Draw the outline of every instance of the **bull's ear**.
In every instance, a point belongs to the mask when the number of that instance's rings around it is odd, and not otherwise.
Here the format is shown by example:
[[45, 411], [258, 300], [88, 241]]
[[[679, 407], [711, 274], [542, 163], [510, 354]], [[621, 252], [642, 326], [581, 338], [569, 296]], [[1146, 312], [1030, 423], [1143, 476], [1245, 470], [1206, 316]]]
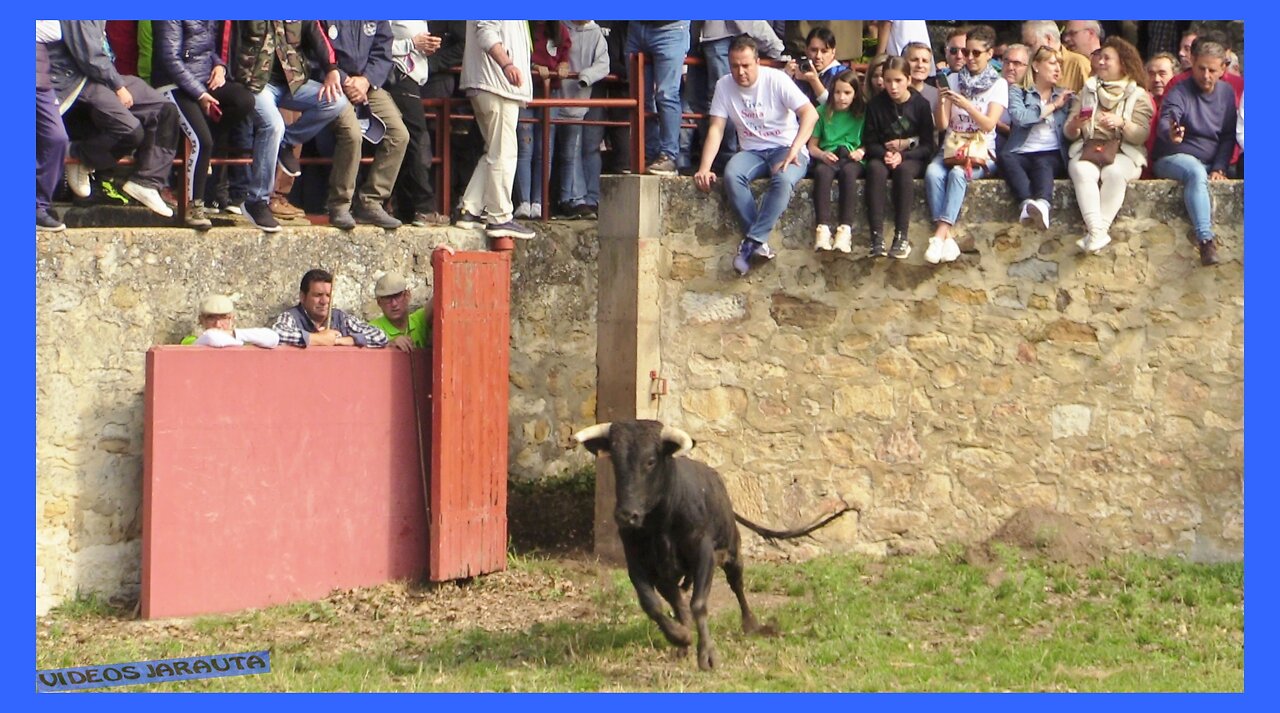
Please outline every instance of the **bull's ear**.
[[608, 452], [610, 448], [610, 421], [591, 426], [574, 434], [574, 438], [593, 454], [598, 454], [602, 451]]

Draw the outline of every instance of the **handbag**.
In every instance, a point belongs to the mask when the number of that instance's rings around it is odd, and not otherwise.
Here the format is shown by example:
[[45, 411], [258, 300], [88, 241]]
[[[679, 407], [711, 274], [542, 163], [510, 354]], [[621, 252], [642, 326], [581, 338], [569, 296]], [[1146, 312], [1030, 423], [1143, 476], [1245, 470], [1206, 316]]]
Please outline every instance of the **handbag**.
[[964, 166], [967, 179], [972, 177], [972, 170], [974, 166], [985, 167], [989, 160], [989, 148], [986, 134], [982, 132], [948, 132], [944, 141], [943, 152], [943, 162], [947, 167]]
[[1080, 158], [1091, 162], [1101, 167], [1107, 166], [1113, 163], [1120, 145], [1120, 139], [1087, 139], [1083, 145]]

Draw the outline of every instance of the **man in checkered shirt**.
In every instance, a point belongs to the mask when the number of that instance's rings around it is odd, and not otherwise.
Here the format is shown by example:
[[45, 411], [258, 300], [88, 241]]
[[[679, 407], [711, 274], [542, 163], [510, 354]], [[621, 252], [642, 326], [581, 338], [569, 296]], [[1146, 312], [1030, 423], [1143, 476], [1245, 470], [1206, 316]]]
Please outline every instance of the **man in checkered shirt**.
[[302, 277], [298, 304], [281, 314], [272, 327], [280, 337], [280, 344], [305, 348], [311, 346], [354, 346], [380, 348], [387, 346], [387, 337], [383, 331], [359, 319], [331, 306], [333, 275], [319, 268], [310, 270]]

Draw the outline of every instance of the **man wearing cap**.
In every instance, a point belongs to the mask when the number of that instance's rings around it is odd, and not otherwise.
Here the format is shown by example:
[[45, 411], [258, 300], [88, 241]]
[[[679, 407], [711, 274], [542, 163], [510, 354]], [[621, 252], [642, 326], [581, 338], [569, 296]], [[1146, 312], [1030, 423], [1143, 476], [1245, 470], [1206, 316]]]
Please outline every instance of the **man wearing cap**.
[[242, 346], [247, 343], [266, 348], [275, 348], [279, 342], [279, 337], [274, 330], [266, 328], [236, 328], [233, 301], [225, 295], [214, 294], [206, 297], [200, 303], [198, 321], [202, 331], [200, 335], [189, 335], [181, 341], [181, 345], [193, 345], [219, 347], [234, 346]]
[[408, 145], [409, 135], [400, 111], [390, 93], [382, 88], [391, 74], [393, 33], [389, 21], [355, 20], [337, 21], [323, 21], [333, 48], [344, 94], [357, 111], [340, 113], [333, 125], [335, 132], [363, 134], [365, 139], [376, 146], [373, 161], [362, 184], [356, 191], [358, 163], [340, 167], [335, 164], [330, 176], [330, 211], [338, 197], [345, 198], [355, 221], [388, 229], [397, 228], [402, 224], [383, 208], [395, 185]]
[[280, 315], [272, 327], [279, 336], [281, 343], [304, 348], [311, 346], [355, 346], [379, 348], [387, 346], [387, 336], [379, 329], [359, 319], [331, 306], [333, 275], [325, 270], [317, 268], [305, 272], [300, 284], [299, 303]]
[[412, 312], [409, 311], [411, 292], [404, 277], [396, 272], [388, 272], [378, 279], [375, 285], [374, 293], [383, 315], [372, 320], [370, 324], [382, 330], [390, 340], [390, 345], [403, 351], [409, 351], [414, 348], [425, 349], [430, 339], [431, 325], [427, 315], [428, 309], [424, 307]]

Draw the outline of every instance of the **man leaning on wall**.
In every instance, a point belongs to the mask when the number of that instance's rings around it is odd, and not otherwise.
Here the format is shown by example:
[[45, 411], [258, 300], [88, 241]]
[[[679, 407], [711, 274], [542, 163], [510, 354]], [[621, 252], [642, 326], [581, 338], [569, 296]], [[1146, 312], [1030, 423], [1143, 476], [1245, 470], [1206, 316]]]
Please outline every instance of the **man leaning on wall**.
[[382, 331], [358, 318], [331, 306], [334, 279], [332, 274], [322, 269], [316, 268], [305, 273], [301, 280], [298, 304], [279, 315], [273, 327], [283, 344], [304, 348], [314, 346], [354, 346], [378, 348], [387, 346], [387, 337]]

